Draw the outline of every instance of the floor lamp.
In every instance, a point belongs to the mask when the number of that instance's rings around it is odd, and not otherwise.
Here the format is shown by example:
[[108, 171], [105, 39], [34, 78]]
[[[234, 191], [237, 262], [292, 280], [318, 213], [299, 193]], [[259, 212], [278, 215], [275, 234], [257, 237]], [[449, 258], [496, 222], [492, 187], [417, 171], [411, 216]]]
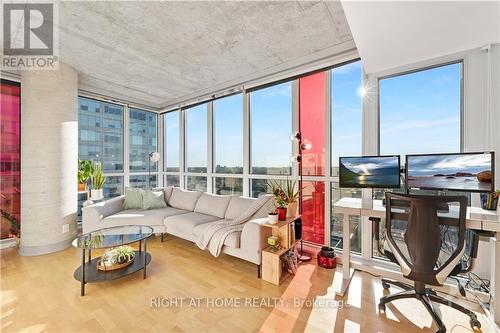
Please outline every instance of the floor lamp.
[[[299, 186], [300, 192], [302, 189], [303, 178], [302, 165], [302, 151], [307, 150], [312, 148], [310, 144], [303, 144], [301, 134], [299, 131], [291, 135], [291, 140], [298, 143], [298, 152], [296, 156], [292, 156], [292, 161], [298, 164], [299, 173], [300, 177]], [[299, 261], [310, 261], [312, 256], [305, 255], [303, 249], [303, 234], [302, 219], [300, 219], [300, 225], [298, 229], [301, 231], [297, 232], [300, 236], [300, 241], [301, 247], [300, 245]], [[299, 208], [302, 210], [302, 203]]]
[[148, 189], [151, 189], [151, 185], [150, 187], [151, 181], [151, 162], [155, 163], [159, 161], [160, 159], [160, 154], [157, 152], [151, 152], [149, 153], [148, 168]]

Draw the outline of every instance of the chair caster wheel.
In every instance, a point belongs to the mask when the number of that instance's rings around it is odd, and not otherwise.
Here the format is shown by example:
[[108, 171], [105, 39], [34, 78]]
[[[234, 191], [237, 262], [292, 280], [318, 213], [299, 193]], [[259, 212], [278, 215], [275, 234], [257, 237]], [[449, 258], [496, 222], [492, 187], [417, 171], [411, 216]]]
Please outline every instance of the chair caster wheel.
[[390, 289], [390, 285], [388, 283], [384, 282], [382, 282], [382, 284], [383, 288], [387, 290]]
[[384, 311], [385, 313], [386, 309], [386, 305], [382, 303], [379, 303], [378, 306], [379, 311]]
[[475, 328], [480, 329], [481, 327], [481, 323], [476, 319], [474, 320], [470, 320], [470, 325], [473, 330]]

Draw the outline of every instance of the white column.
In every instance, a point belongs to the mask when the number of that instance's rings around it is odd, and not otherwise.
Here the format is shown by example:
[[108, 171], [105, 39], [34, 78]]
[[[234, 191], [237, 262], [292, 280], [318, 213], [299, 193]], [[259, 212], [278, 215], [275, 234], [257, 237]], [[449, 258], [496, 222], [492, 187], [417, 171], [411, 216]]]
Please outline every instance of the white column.
[[77, 110], [78, 78], [77, 72], [71, 67], [61, 63], [58, 70], [26, 71], [21, 74], [22, 91], [21, 98], [21, 239], [19, 253], [23, 255], [38, 255], [58, 251], [69, 247], [76, 234], [77, 185], [78, 135]]

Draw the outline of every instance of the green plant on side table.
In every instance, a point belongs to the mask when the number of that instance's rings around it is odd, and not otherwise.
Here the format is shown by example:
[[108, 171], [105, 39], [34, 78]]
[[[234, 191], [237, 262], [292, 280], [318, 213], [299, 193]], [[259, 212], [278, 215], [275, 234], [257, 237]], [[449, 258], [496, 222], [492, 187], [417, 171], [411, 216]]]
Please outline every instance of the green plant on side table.
[[91, 199], [96, 200], [101, 199], [103, 196], [103, 187], [106, 180], [106, 178], [103, 173], [102, 164], [101, 162], [93, 162], [92, 166], [91, 185], [92, 183], [91, 195]]
[[78, 191], [85, 191], [86, 189], [87, 182], [90, 178], [92, 175], [92, 162], [88, 160], [79, 160], [78, 163], [78, 171], [77, 175], [78, 179]]
[[287, 198], [285, 193], [281, 187], [276, 181], [271, 180], [267, 182], [270, 188], [275, 200], [276, 210], [278, 214], [278, 220], [282, 221], [286, 220], [287, 210], [287, 204], [288, 206]]
[[296, 216], [298, 211], [298, 201], [300, 198], [302, 190], [306, 187], [298, 188], [297, 181], [287, 180], [284, 189], [282, 188], [286, 198], [287, 206], [287, 218]]

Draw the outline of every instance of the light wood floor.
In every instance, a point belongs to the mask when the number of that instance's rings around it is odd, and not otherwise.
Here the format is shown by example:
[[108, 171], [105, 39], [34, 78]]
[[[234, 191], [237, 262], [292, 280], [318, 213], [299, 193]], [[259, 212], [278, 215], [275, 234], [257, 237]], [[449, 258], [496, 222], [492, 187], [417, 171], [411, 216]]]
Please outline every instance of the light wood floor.
[[[417, 300], [399, 301], [387, 306], [387, 314], [379, 314], [377, 308], [378, 300], [384, 293], [379, 279], [366, 273], [356, 272], [345, 300], [346, 304], [342, 309], [311, 306], [293, 307], [294, 299], [334, 301], [335, 285], [341, 277], [340, 273], [320, 268], [311, 262], [300, 267], [298, 274], [279, 287], [257, 279], [255, 265], [224, 255], [215, 259], [189, 242], [169, 236], [163, 244], [158, 237], [148, 241], [148, 249], [153, 258], [148, 268], [148, 277], [144, 281], [140, 272], [119, 280], [87, 285], [86, 296], [80, 298], [80, 285], [73, 277], [73, 272], [80, 262], [80, 251], [73, 248], [58, 253], [35, 257], [20, 257], [15, 249], [2, 250], [1, 259], [1, 332], [227, 332], [435, 332], [431, 318]], [[173, 298], [224, 298], [241, 301], [241, 307], [190, 307], [186, 304], [182, 307], [151, 308], [151, 299], [156, 297]], [[441, 306], [442, 315], [449, 332], [470, 332], [468, 317], [445, 306]], [[286, 299], [288, 306], [276, 307], [244, 307], [246, 298], [274, 298]], [[468, 302], [471, 308], [476, 311], [483, 326], [483, 332], [496, 332], [474, 303]]]

